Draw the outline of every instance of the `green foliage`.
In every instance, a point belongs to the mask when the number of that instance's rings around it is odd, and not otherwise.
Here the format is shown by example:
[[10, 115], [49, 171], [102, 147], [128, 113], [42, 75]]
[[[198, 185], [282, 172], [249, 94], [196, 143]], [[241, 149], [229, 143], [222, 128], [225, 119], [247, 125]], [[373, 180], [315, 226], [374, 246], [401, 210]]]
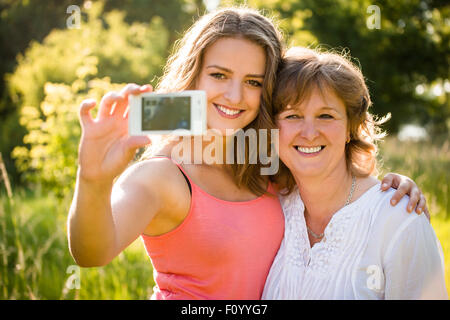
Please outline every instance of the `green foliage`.
[[[100, 1], [72, 0], [0, 0], [0, 142], [0, 151], [13, 184], [19, 185], [20, 172], [16, 169], [15, 163], [10, 154], [15, 146], [23, 145], [23, 138], [27, 130], [19, 124], [19, 112], [24, 103], [21, 91], [14, 90], [8, 90], [9, 85], [5, 75], [13, 72], [18, 63], [17, 56], [28, 56], [32, 42], [41, 43], [53, 29], [67, 30], [67, 23], [72, 15], [66, 12], [69, 6], [76, 5], [80, 8], [83, 19], [82, 24], [83, 29], [92, 25], [84, 23], [92, 14], [92, 7], [98, 7]], [[159, 38], [152, 36], [156, 44], [150, 48], [150, 52], [159, 51], [159, 42], [167, 41], [171, 44], [179, 37], [181, 32], [192, 22], [192, 16], [203, 11], [202, 0], [101, 0], [104, 5], [104, 11], [98, 16], [103, 25], [107, 25], [106, 13], [119, 10], [127, 26], [131, 26], [135, 21], [140, 25], [152, 26], [149, 33], [163, 30]], [[133, 78], [129, 79], [115, 79], [118, 70], [113, 70], [111, 75], [106, 73], [112, 68], [123, 67], [121, 78], [125, 78], [125, 72], [129, 67], [127, 58], [112, 64], [101, 57], [98, 66], [100, 75], [113, 76], [112, 81], [136, 81], [143, 78], [148, 74], [152, 77], [160, 72], [159, 67], [152, 71], [147, 68], [153, 67], [158, 63], [154, 61], [144, 67], [137, 65], [142, 59], [132, 59], [133, 67], [129, 73]], [[41, 74], [39, 81], [44, 80], [54, 82], [60, 82], [61, 74], [57, 74], [53, 79], [48, 78], [53, 72], [52, 66], [58, 63], [58, 54], [49, 56], [53, 61], [53, 65], [48, 63], [49, 72]], [[44, 60], [49, 57], [43, 50], [36, 50], [33, 60], [37, 64], [36, 68], [47, 64]], [[26, 97], [39, 102], [32, 106], [38, 106], [43, 97], [43, 86], [41, 85]], [[54, 39], [67, 45], [73, 33], [64, 32], [63, 39]], [[65, 50], [61, 47], [62, 52], [72, 49], [79, 54], [81, 48], [71, 45]], [[111, 35], [108, 39], [103, 39], [96, 46], [104, 45], [109, 46], [104, 41], [115, 40]], [[159, 59], [159, 54], [164, 60], [168, 53], [167, 49], [153, 57]], [[71, 64], [66, 61], [68, 74], [73, 74]], [[131, 31], [127, 40], [132, 45], [133, 39]], [[39, 70], [33, 70], [32, 75], [38, 77]], [[73, 38], [81, 44], [80, 37]], [[42, 59], [36, 59], [38, 51]], [[24, 76], [28, 76], [31, 72], [23, 72]], [[159, 28], [153, 28], [156, 21]], [[128, 45], [123, 48], [131, 49]], [[141, 36], [148, 36], [142, 32]], [[118, 46], [122, 44], [114, 42]], [[124, 36], [120, 33], [119, 38]], [[131, 48], [134, 53], [135, 48]]]
[[20, 126], [18, 120], [19, 116], [18, 109], [19, 105], [13, 102], [7, 90], [7, 84], [4, 75], [13, 72], [17, 62], [16, 57], [18, 53], [23, 52], [28, 46], [32, 39], [38, 42], [42, 41], [52, 28], [66, 28], [66, 8], [70, 5], [77, 5], [82, 6], [83, 0], [35, 0], [31, 1], [21, 0], [0, 0], [0, 112], [0, 149], [13, 186], [19, 182], [19, 173], [16, 169], [10, 154], [14, 147], [22, 144], [23, 137], [26, 133], [26, 129]]
[[[250, 5], [260, 8], [267, 8], [278, 13], [290, 45], [320, 45], [326, 48], [348, 48], [352, 56], [357, 58], [367, 79], [374, 103], [374, 112], [381, 116], [391, 113], [393, 118], [387, 123], [387, 128], [394, 132], [404, 123], [413, 122], [423, 125], [428, 125], [429, 134], [442, 134], [450, 132], [450, 124], [447, 120], [450, 116], [450, 93], [432, 97], [416, 93], [416, 86], [442, 84], [449, 80], [450, 50], [450, 28], [448, 21], [450, 6], [443, 1], [421, 0], [378, 1], [362, 0], [248, 0]], [[367, 8], [375, 4], [380, 10], [380, 29], [367, 27], [374, 13]], [[242, 1], [227, 1], [228, 3]]]
[[15, 72], [9, 78], [9, 83], [11, 94], [15, 103], [19, 98], [22, 106], [39, 106], [44, 96], [44, 86], [46, 82], [71, 84], [78, 78], [83, 79], [87, 77], [110, 77], [113, 82], [137, 82], [146, 83], [152, 80], [153, 76], [160, 74], [168, 46], [168, 31], [163, 27], [161, 18], [154, 17], [150, 24], [138, 23], [128, 24], [124, 22], [124, 12], [114, 11], [104, 14], [101, 7], [101, 3], [97, 3], [89, 9], [87, 21], [81, 21], [81, 29], [54, 30], [44, 39], [43, 43], [32, 42], [25, 54], [18, 57], [18, 66]]
[[168, 45], [168, 34], [160, 18], [154, 17], [149, 25], [142, 23], [134, 23], [130, 25], [124, 22], [124, 14], [118, 11], [113, 11], [105, 14], [104, 21], [100, 18], [102, 11], [101, 2], [91, 6], [87, 22], [82, 22], [80, 29], [54, 30], [47, 36], [42, 44], [34, 42], [23, 57], [19, 57], [19, 66], [9, 80], [12, 95], [22, 106], [20, 114], [20, 124], [28, 130], [24, 138], [25, 146], [18, 146], [13, 151], [13, 157], [17, 160], [16, 165], [21, 171], [26, 173], [25, 178], [40, 183], [61, 195], [71, 189], [75, 180], [77, 164], [77, 149], [80, 136], [80, 128], [77, 115], [78, 107], [83, 99], [94, 98], [99, 101], [102, 95], [111, 90], [119, 90], [126, 82], [149, 83], [155, 76], [160, 75]]
[[442, 137], [435, 137], [431, 140], [418, 142], [410, 141], [400, 141], [395, 138], [388, 138], [380, 144], [381, 173], [394, 172], [399, 173], [407, 176], [414, 180], [424, 193], [430, 213], [443, 219], [450, 219], [450, 141], [446, 135]]
[[139, 239], [123, 252], [107, 266], [96, 268], [80, 268], [80, 275], [79, 288], [69, 286], [75, 284], [70, 278], [74, 273], [70, 268], [77, 267], [68, 249], [66, 223], [69, 198], [61, 200], [49, 193], [43, 193], [39, 190], [35, 190], [31, 193], [20, 192], [15, 194], [11, 202], [4, 194], [0, 194], [0, 300], [21, 299], [149, 299], [154, 284], [152, 274], [152, 267], [143, 247], [142, 243]]
[[[78, 107], [84, 98], [93, 98], [99, 101], [102, 95], [109, 91], [119, 90], [124, 84], [111, 84], [108, 78], [94, 79], [87, 82], [78, 79], [71, 85], [46, 83], [44, 100], [41, 104], [39, 109], [29, 106], [23, 108], [21, 114], [21, 124], [27, 128], [28, 132], [24, 138], [24, 142], [31, 147], [27, 148], [20, 146], [14, 149], [13, 156], [17, 161], [18, 168], [23, 171], [28, 181], [42, 184], [46, 190], [51, 190], [61, 196], [70, 192], [73, 188], [77, 167], [77, 153], [80, 136], [80, 126], [78, 120]], [[78, 89], [94, 86], [86, 92]]]

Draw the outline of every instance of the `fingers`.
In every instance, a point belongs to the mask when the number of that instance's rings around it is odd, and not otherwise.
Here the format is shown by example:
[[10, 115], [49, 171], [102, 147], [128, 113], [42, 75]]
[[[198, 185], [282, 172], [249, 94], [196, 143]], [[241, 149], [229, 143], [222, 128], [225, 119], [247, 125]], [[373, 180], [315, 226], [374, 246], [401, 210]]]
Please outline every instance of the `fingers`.
[[130, 150], [134, 150], [138, 148], [141, 148], [151, 143], [151, 141], [149, 137], [147, 136], [132, 136], [127, 139], [126, 147]]
[[410, 189], [410, 187], [408, 184], [408, 182], [402, 182], [399, 186], [397, 190], [395, 192], [390, 201], [391, 205], [394, 206], [405, 196]]
[[[107, 117], [115, 115], [120, 116], [124, 118], [126, 117], [126, 110], [128, 106], [128, 96], [132, 94], [136, 95], [142, 93], [152, 91], [153, 89], [151, 85], [147, 85], [141, 86], [132, 83], [125, 86], [119, 93], [115, 92], [109, 92], [102, 97], [100, 104], [98, 115], [98, 119], [103, 119]], [[88, 99], [83, 102], [80, 108], [80, 119], [86, 122], [89, 121], [93, 121], [90, 115], [90, 111], [95, 105], [95, 101], [91, 99]]]
[[90, 112], [95, 106], [97, 102], [93, 99], [86, 99], [82, 101], [82, 102], [79, 109], [79, 114], [80, 122], [82, 126], [83, 127], [92, 122], [93, 121]]
[[406, 208], [409, 213], [413, 212], [414, 208], [417, 214], [424, 212], [430, 220], [430, 216], [428, 210], [426, 206], [426, 201], [425, 197], [414, 181], [399, 175], [393, 174], [392, 179], [393, 184], [399, 183], [398, 187], [396, 191], [391, 199], [391, 205], [395, 206], [405, 195], [409, 195], [409, 200]]
[[116, 116], [120, 116], [123, 118], [125, 117], [125, 113], [128, 106], [128, 98], [130, 94], [136, 95], [140, 93], [140, 86], [134, 83], [130, 83], [125, 86], [119, 93], [119, 95], [124, 99], [119, 103], [117, 103], [114, 110], [113, 109], [113, 114]]
[[151, 143], [151, 141], [149, 137], [145, 136], [132, 136], [127, 139], [125, 147], [130, 158], [131, 158], [136, 154], [136, 150], [139, 148], [145, 147], [147, 145]]
[[[124, 98], [128, 101], [129, 94], [136, 95], [143, 93], [153, 91], [153, 87], [149, 84], [143, 85], [145, 86], [140, 86], [133, 84], [132, 83], [130, 87], [126, 86], [122, 91]], [[126, 118], [128, 117], [128, 103], [125, 107], [125, 109], [123, 112], [123, 117]]]
[[389, 189], [389, 188], [393, 186], [393, 181], [395, 176], [391, 173], [388, 173], [383, 179], [381, 185], [381, 190], [385, 191]]
[[120, 104], [125, 102], [122, 96], [115, 92], [108, 92], [108, 93], [104, 95], [100, 103], [100, 106], [98, 116], [99, 119], [103, 119], [106, 118], [112, 114], [116, 104]]
[[424, 195], [422, 194], [420, 194], [419, 197], [419, 201], [417, 205], [416, 210], [415, 210], [417, 214], [421, 214], [421, 213], [426, 211], [426, 200]]
[[[418, 205], [420, 200], [421, 200], [421, 194], [420, 190], [416, 187], [413, 187], [413, 188], [410, 193], [410, 199], [407, 206], [407, 210], [410, 214], [412, 212], [415, 207], [416, 209], [416, 213], [419, 209]], [[422, 211], [423, 208], [419, 210]]]
[[425, 203], [425, 208], [423, 212], [424, 212], [429, 221], [431, 221], [431, 219], [430, 214], [426, 205]]
[[132, 83], [131, 84], [127, 84], [120, 92], [119, 94], [123, 97], [123, 101], [119, 103], [117, 103], [115, 109], [113, 110], [113, 114], [126, 118], [127, 114], [128, 100], [130, 94], [133, 95], [138, 95], [145, 92], [152, 91], [152, 86], [150, 85], [139, 86], [139, 85]]

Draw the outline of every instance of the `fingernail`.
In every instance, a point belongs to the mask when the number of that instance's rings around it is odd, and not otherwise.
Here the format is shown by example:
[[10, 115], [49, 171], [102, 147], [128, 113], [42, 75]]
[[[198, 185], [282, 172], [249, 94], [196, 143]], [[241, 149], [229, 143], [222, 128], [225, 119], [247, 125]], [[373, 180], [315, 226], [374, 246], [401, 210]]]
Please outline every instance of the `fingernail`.
[[395, 200], [391, 200], [391, 204], [394, 205], [398, 202]]
[[382, 185], [382, 188], [386, 188], [387, 186], [386, 182], [385, 184], [384, 182]]
[[417, 211], [418, 214], [421, 214], [422, 213], [422, 209], [419, 208]]

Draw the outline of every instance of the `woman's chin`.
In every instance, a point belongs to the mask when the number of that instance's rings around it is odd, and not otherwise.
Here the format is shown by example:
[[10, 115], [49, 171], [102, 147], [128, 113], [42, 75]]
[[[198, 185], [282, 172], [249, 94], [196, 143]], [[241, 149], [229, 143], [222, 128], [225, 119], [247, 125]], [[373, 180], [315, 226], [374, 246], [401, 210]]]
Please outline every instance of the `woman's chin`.
[[219, 135], [227, 137], [233, 135], [241, 129], [241, 128], [219, 128], [212, 128], [208, 127], [207, 132], [208, 135]]
[[299, 163], [295, 165], [290, 167], [289, 169], [293, 174], [295, 176], [299, 178], [311, 178], [320, 177], [324, 172], [324, 168], [320, 167], [321, 166], [305, 165]]

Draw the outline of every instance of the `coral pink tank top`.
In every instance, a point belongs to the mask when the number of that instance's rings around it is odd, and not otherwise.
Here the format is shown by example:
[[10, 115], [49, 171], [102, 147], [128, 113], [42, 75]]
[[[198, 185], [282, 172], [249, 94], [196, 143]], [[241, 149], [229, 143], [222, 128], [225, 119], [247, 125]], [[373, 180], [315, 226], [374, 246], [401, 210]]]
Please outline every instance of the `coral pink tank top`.
[[[152, 299], [247, 299], [251, 300], [260, 299], [272, 263], [281, 243], [284, 232], [284, 218], [279, 200], [276, 196], [263, 195], [254, 200], [242, 202], [231, 202], [218, 199], [205, 192], [190, 179], [178, 163], [177, 165], [190, 183], [192, 193], [190, 210], [184, 221], [174, 230], [159, 236], [150, 236], [142, 234], [143, 243], [154, 267], [154, 279], [156, 283]], [[270, 183], [268, 192], [275, 193]]]

